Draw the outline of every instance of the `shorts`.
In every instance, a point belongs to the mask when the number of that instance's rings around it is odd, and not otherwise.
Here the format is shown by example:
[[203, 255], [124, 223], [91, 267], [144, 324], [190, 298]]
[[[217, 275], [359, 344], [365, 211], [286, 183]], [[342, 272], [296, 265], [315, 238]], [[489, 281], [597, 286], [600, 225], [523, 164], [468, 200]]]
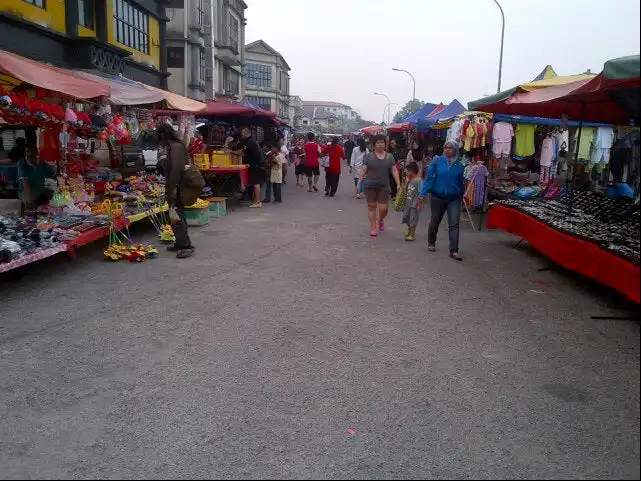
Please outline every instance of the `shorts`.
[[305, 175], [306, 170], [303, 164], [300, 164], [295, 166], [295, 175]]
[[305, 173], [307, 177], [318, 176], [320, 175], [320, 168], [318, 167], [305, 167]]
[[409, 227], [407, 228], [416, 229], [420, 215], [420, 211], [416, 208], [409, 207], [404, 210], [402, 218], [402, 223], [407, 225]]
[[383, 188], [375, 187], [365, 187], [364, 193], [365, 191], [366, 200], [368, 204], [387, 204], [389, 201], [391, 193], [390, 187], [381, 187]]
[[498, 158], [503, 157], [501, 156], [509, 157], [511, 149], [511, 142], [494, 142], [492, 150], [495, 157]]
[[250, 166], [248, 170], [249, 178], [249, 185], [261, 185], [265, 183], [266, 177], [264, 168], [259, 166]]

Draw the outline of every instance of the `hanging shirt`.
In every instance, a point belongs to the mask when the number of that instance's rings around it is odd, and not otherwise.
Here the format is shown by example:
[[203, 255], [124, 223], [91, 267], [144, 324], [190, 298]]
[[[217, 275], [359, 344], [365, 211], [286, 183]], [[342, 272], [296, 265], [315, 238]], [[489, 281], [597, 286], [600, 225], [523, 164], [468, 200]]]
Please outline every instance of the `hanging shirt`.
[[465, 131], [465, 137], [464, 150], [469, 152], [472, 148], [474, 145], [474, 143], [476, 135], [476, 131], [474, 126], [469, 124]]
[[516, 140], [515, 155], [522, 157], [528, 157], [534, 154], [535, 150], [535, 145], [534, 141], [535, 133], [535, 125], [523, 124], [517, 124], [516, 132], [515, 134]]
[[547, 137], [543, 140], [542, 144], [540, 158], [540, 166], [545, 167], [549, 167], [552, 165], [552, 161], [554, 157], [554, 139], [551, 137]]
[[495, 142], [511, 142], [514, 135], [514, 130], [512, 124], [505, 122], [499, 122], [494, 125], [492, 137]]
[[596, 131], [594, 138], [593, 145], [595, 149], [611, 149], [614, 139], [614, 132], [612, 127], [599, 127]]
[[590, 152], [592, 147], [592, 143], [594, 139], [595, 129], [593, 128], [581, 128], [580, 143], [578, 138], [577, 140], [578, 150], [578, 159], [588, 160], [590, 157]]

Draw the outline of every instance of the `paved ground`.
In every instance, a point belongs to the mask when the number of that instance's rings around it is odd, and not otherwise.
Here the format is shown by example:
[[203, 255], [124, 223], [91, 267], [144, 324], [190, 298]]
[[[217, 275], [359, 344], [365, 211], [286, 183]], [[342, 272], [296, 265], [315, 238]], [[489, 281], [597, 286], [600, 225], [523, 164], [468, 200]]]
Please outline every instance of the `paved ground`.
[[345, 177], [338, 198], [326, 199], [289, 185], [284, 190], [285, 204], [256, 211], [242, 209], [193, 232], [198, 256], [182, 262], [166, 255], [142, 265], [102, 263], [97, 247], [81, 251], [78, 262], [52, 261], [22, 271], [23, 277], [0, 280], [0, 476], [4, 478], [360, 478], [639, 478], [639, 323], [591, 319], [591, 315], [621, 314], [607, 305], [614, 297], [565, 273], [536, 271], [546, 262], [505, 234], [462, 232], [463, 264], [448, 259], [443, 239], [436, 254], [425, 251], [426, 221], [420, 230], [421, 243], [405, 244], [396, 213], [381, 238], [368, 238], [363, 203], [350, 197]]

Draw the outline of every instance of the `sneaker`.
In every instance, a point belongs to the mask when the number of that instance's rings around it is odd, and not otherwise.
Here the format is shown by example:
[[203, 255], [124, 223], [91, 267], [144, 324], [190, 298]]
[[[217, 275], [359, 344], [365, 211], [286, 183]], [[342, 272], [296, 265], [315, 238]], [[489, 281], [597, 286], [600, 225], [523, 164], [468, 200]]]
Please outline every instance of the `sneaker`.
[[435, 245], [428, 245], [427, 250], [430, 252], [435, 252], [436, 250]]
[[260, 208], [262, 207], [262, 203], [253, 203], [255, 204], [251, 204], [250, 203], [249, 208]]
[[384, 221], [381, 220], [380, 222], [379, 220], [378, 227], [381, 232], [385, 230]]
[[358, 199], [362, 199], [362, 195], [360, 193], [356, 195], [357, 200]]
[[371, 230], [369, 235], [372, 237], [377, 237], [377, 231], [378, 230], [374, 229], [372, 230]]
[[315, 186], [313, 186], [313, 190], [314, 192], [318, 192], [320, 190]]
[[457, 253], [459, 252], [452, 252], [451, 254], [450, 252], [450, 257], [455, 260], [457, 261], [461, 261], [464, 259]]

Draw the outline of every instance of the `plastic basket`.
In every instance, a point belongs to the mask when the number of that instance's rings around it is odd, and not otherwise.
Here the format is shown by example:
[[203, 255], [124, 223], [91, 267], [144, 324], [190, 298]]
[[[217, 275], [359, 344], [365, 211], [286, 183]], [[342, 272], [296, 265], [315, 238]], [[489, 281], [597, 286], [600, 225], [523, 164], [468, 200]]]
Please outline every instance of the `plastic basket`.
[[211, 166], [224, 167], [232, 165], [232, 160], [230, 154], [225, 152], [212, 152]]
[[203, 208], [199, 209], [185, 209], [185, 219], [188, 226], [203, 226], [209, 224], [209, 217], [208, 208]]
[[209, 169], [211, 164], [209, 154], [196, 154], [192, 157], [194, 157], [194, 164], [198, 170], [205, 170]]
[[226, 197], [213, 197], [208, 199], [210, 203], [209, 208], [209, 213], [215, 217], [219, 217], [226, 216], [227, 213], [226, 208]]

